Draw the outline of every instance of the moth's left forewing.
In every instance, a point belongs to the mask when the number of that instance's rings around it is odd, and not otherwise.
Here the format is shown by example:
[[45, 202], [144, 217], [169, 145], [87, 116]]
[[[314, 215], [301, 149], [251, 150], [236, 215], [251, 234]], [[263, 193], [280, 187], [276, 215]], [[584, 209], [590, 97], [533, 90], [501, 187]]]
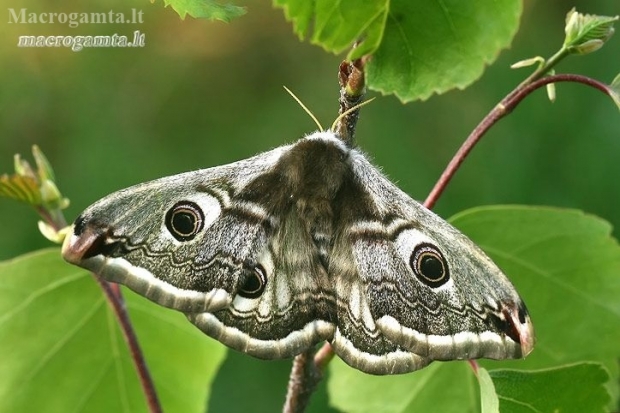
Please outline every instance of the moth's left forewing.
[[355, 315], [363, 314], [376, 325], [381, 334], [398, 347], [429, 360], [469, 359], [482, 357], [499, 359], [522, 357], [531, 351], [534, 339], [532, 326], [524, 304], [515, 289], [498, 267], [471, 241], [448, 223], [410, 198], [388, 180], [360, 154], [352, 158], [353, 172], [374, 204], [374, 217], [364, 217], [348, 228], [352, 252], [359, 276], [359, 285], [350, 288], [355, 292], [361, 291], [360, 298], [353, 297], [349, 303], [350, 320], [365, 320]]
[[300, 151], [291, 151], [297, 145], [288, 145], [230, 164], [164, 178], [119, 191], [104, 198], [86, 209], [76, 221], [73, 232], [63, 246], [63, 255], [68, 261], [93, 271], [108, 281], [121, 283], [157, 303], [186, 313], [190, 321], [207, 334], [233, 348], [261, 358], [291, 357], [332, 336], [334, 328], [329, 290], [316, 267], [318, 260], [311, 256], [312, 241], [290, 207], [290, 185], [284, 185], [292, 156], [298, 156]]

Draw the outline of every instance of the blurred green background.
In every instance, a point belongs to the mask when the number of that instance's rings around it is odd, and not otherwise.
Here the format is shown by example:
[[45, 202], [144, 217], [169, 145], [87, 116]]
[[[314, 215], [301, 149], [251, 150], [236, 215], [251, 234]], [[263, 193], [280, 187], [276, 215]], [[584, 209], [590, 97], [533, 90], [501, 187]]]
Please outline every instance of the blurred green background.
[[[0, 27], [0, 78], [0, 172], [11, 172], [14, 152], [30, 157], [31, 144], [39, 144], [55, 168], [60, 189], [72, 202], [65, 214], [70, 221], [92, 202], [115, 190], [158, 177], [234, 161], [294, 140], [316, 128], [312, 121], [281, 87], [289, 86], [326, 126], [337, 116], [337, 69], [342, 56], [333, 56], [295, 37], [281, 10], [273, 9], [270, 2], [250, 0], [239, 3], [248, 7], [247, 15], [228, 24], [190, 19], [182, 21], [172, 9], [145, 1], [93, 0], [87, 6], [65, 1], [7, 0], [5, 6], [39, 12], [126, 11], [136, 8], [144, 12], [144, 25], [83, 25], [73, 29], [61, 24], [7, 24], [7, 13]], [[620, 228], [620, 115], [609, 98], [582, 85], [560, 84], [553, 105], [542, 90], [529, 97], [511, 116], [501, 121], [472, 153], [435, 208], [445, 218], [465, 208], [488, 204], [539, 204], [578, 208], [603, 217]], [[412, 197], [423, 200], [452, 155], [477, 122], [530, 71], [508, 69], [511, 63], [537, 55], [548, 56], [561, 46], [565, 13], [573, 6], [583, 12], [611, 15], [620, 14], [619, 0], [526, 1], [522, 24], [511, 49], [504, 51], [478, 82], [465, 91], [456, 91], [404, 106], [393, 97], [381, 97], [363, 109], [357, 136], [360, 146]], [[0, 260], [51, 245], [38, 234], [35, 213], [15, 202], [0, 198]], [[77, 53], [65, 48], [22, 49], [15, 46], [19, 35], [89, 35], [130, 34], [137, 29], [146, 34], [146, 47], [139, 49], [86, 49]], [[603, 49], [592, 55], [568, 58], [557, 71], [582, 73], [609, 83], [620, 70], [620, 36], [616, 35]], [[260, 371], [273, 370], [273, 380], [251, 380], [244, 391], [250, 395], [264, 386], [283, 388], [290, 362], [267, 363], [236, 355], [226, 362], [246, 372], [248, 377], [262, 377]], [[239, 376], [221, 377], [213, 390], [226, 389], [226, 379], [238, 384]], [[274, 403], [264, 411], [279, 411], [282, 400], [269, 399], [257, 405]], [[258, 399], [247, 397], [234, 400], [254, 409]], [[212, 403], [224, 403], [226, 396], [221, 394]]]

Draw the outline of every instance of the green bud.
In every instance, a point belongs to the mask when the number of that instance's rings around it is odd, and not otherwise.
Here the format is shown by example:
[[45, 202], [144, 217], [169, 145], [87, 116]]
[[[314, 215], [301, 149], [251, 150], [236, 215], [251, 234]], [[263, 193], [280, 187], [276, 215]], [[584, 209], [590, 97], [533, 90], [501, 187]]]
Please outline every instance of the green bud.
[[49, 162], [43, 153], [37, 145], [33, 145], [32, 150], [33, 156], [35, 160], [37, 167], [37, 171], [41, 182], [48, 180], [55, 181], [55, 178], [53, 170]]
[[[555, 102], [556, 96], [556, 90], [555, 83], [550, 83], [546, 85], [546, 89], [548, 98], [552, 103]], [[548, 72], [549, 75], [553, 75], [555, 74], [555, 70], [553, 69]]]
[[47, 223], [43, 221], [38, 221], [38, 228], [40, 232], [45, 238], [54, 243], [61, 244], [66, 236], [66, 233], [63, 233], [63, 231], [56, 231], [52, 226]]
[[554, 83], [550, 83], [546, 85], [546, 89], [548, 98], [551, 102], [555, 102], [556, 96], [556, 90], [555, 85]]
[[618, 74], [615, 78], [610, 85], [610, 95], [619, 109], [620, 109], [620, 74]]
[[52, 242], [59, 244], [62, 244], [64, 240], [71, 232], [73, 226], [68, 226], [56, 231], [54, 227], [47, 223], [43, 221], [38, 221], [38, 226], [39, 230], [43, 236]]
[[591, 53], [600, 49], [604, 45], [604, 41], [599, 39], [594, 39], [587, 41], [582, 44], [578, 46], [574, 46], [571, 50], [571, 52], [579, 54], [586, 54]]
[[45, 205], [56, 206], [62, 198], [60, 192], [54, 182], [48, 179], [42, 181], [39, 188], [41, 196], [42, 201]]
[[68, 199], [62, 197], [54, 181], [54, 174], [50, 164], [39, 148], [35, 145], [32, 150], [37, 167], [36, 172], [31, 165], [18, 154], [14, 156], [15, 175], [4, 175], [0, 176], [0, 196], [9, 198], [24, 202], [37, 207], [41, 206], [49, 211], [65, 209], [69, 204]]
[[545, 59], [544, 58], [540, 56], [536, 56], [531, 58], [522, 60], [515, 63], [510, 66], [510, 68], [514, 69], [532, 66], [533, 65], [538, 64], [539, 66], [544, 64], [545, 63]]
[[27, 161], [23, 160], [19, 154], [14, 154], [14, 168], [17, 175], [24, 177], [28, 177], [36, 180], [37, 177], [34, 171], [30, 165]]
[[613, 23], [619, 19], [619, 15], [614, 17], [583, 14], [579, 13], [573, 8], [567, 15], [565, 29], [566, 36], [564, 42], [564, 47], [569, 53], [584, 54], [593, 52], [601, 48], [606, 41], [612, 36], [614, 32]]

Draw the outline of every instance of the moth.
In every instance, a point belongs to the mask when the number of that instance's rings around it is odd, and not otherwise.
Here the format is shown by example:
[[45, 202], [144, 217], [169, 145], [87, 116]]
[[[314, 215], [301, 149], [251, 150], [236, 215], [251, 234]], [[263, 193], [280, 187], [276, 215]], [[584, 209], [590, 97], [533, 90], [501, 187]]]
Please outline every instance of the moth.
[[88, 269], [109, 281], [123, 284], [158, 304], [183, 312], [198, 329], [232, 348], [263, 359], [290, 358], [324, 341], [330, 342], [336, 354], [352, 367], [371, 374], [396, 374], [417, 370], [436, 360], [488, 358], [497, 359], [525, 357], [534, 347], [534, 332], [527, 308], [506, 276], [471, 240], [395, 186], [357, 149], [329, 131], [319, 131], [292, 143], [238, 162], [163, 178], [115, 192], [87, 208], [75, 221], [71, 235], [66, 238], [62, 252], [66, 261]]

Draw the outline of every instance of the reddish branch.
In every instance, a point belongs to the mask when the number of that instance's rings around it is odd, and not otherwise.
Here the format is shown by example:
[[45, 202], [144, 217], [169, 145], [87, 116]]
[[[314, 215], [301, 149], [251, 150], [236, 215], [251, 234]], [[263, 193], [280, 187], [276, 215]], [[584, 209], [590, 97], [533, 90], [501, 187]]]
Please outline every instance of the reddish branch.
[[[152, 378], [149, 371], [124, 302], [119, 285], [114, 283], [109, 283], [93, 273], [92, 275], [101, 288], [118, 321], [121, 330], [130, 352], [131, 358], [136, 368], [138, 375], [146, 400], [149, 413], [163, 413]], [[49, 210], [43, 207], [37, 207], [35, 208], [44, 221], [53, 228], [58, 231], [67, 226], [65, 218], [60, 210]]]
[[311, 396], [320, 382], [323, 376], [323, 367], [314, 363], [314, 350], [311, 349], [295, 357], [289, 380], [285, 404], [283, 408], [283, 412], [301, 412], [305, 411]]
[[437, 182], [424, 202], [424, 205], [431, 210], [460, 166], [474, 147], [491, 127], [498, 121], [513, 111], [520, 102], [527, 96], [534, 91], [548, 84], [563, 82], [572, 82], [581, 83], [595, 88], [611, 96], [611, 91], [609, 87], [603, 83], [593, 79], [584, 76], [572, 74], [560, 74], [548, 76], [538, 79], [511, 92], [480, 122], [464, 142], [447, 166]]
[[114, 283], [109, 283], [93, 273], [93, 276], [102, 289], [119, 323], [122, 332], [129, 349], [131, 357], [136, 368], [138, 375], [147, 403], [149, 413], [162, 413], [162, 410], [153, 381], [130, 319], [119, 285]]

